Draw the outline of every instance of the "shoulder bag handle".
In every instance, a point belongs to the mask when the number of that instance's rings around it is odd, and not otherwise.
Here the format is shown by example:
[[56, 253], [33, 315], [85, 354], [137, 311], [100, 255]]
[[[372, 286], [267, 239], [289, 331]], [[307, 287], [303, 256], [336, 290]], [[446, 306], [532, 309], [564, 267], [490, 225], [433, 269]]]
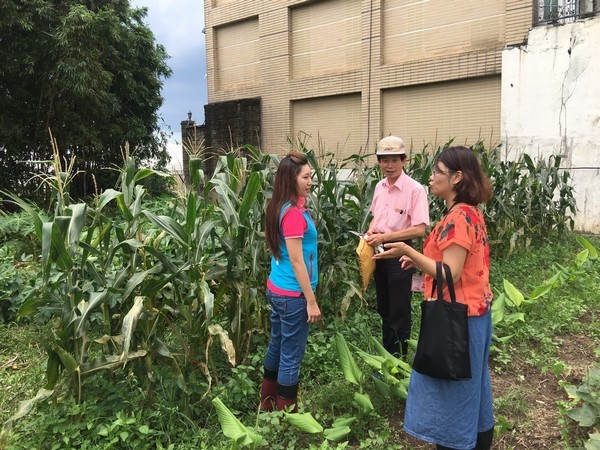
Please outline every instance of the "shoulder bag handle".
[[442, 272], [442, 266], [444, 270], [446, 275], [446, 284], [447, 284], [452, 304], [456, 302], [454, 286], [451, 270], [447, 264], [438, 261], [436, 264], [436, 278], [433, 283], [432, 290], [432, 297], [437, 285], [437, 299], [443, 299], [443, 284], [444, 282]]

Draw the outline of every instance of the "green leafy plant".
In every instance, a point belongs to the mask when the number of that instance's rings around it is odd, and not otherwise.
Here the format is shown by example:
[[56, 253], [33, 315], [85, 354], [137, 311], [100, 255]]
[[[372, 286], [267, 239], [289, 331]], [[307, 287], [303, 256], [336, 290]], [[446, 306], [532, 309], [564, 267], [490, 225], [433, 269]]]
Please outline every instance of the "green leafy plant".
[[555, 274], [533, 289], [530, 295], [526, 296], [509, 281], [504, 278], [503, 283], [504, 290], [496, 293], [492, 306], [492, 318], [494, 330], [492, 351], [500, 351], [496, 344], [506, 343], [513, 338], [516, 327], [526, 321], [526, 314], [534, 303], [554, 289], [574, 281], [579, 277], [586, 276], [590, 271], [594, 270], [595, 264], [598, 260], [598, 251], [590, 241], [582, 236], [577, 236], [577, 242], [584, 248], [576, 255], [569, 268], [554, 262]]
[[570, 404], [565, 408], [565, 414], [576, 422], [579, 426], [587, 429], [589, 433], [589, 438], [585, 444], [585, 448], [589, 450], [600, 448], [600, 363], [595, 362], [579, 386], [564, 382], [562, 385], [571, 400]]

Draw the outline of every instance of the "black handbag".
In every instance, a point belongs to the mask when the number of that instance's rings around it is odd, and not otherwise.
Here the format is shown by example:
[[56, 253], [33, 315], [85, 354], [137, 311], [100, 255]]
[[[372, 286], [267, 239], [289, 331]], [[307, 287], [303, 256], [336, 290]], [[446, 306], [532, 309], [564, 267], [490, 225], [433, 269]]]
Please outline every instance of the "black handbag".
[[465, 380], [471, 378], [469, 343], [468, 313], [466, 304], [456, 302], [454, 287], [450, 268], [444, 263], [443, 267], [446, 275], [446, 282], [450, 295], [451, 301], [443, 300], [443, 289], [442, 263], [437, 261], [436, 268], [436, 278], [432, 290], [432, 296], [437, 285], [437, 300], [424, 300], [421, 305], [422, 315], [419, 335], [413, 367], [419, 373], [437, 378], [452, 380]]

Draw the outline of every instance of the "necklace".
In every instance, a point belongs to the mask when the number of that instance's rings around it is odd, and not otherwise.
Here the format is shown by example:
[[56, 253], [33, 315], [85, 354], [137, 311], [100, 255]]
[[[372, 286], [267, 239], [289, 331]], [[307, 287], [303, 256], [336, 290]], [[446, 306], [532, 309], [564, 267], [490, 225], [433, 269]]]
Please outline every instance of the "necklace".
[[460, 203], [463, 203], [461, 202], [453, 202], [451, 206], [449, 207], [447, 212], [446, 214], [450, 213], [454, 207]]

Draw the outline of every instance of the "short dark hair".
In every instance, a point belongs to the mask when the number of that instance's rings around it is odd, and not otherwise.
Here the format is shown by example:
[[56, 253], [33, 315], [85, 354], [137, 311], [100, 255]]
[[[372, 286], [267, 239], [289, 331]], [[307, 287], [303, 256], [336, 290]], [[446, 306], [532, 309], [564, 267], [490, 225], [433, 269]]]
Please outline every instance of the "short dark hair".
[[475, 206], [481, 203], [487, 202], [492, 196], [493, 192], [490, 180], [484, 174], [478, 158], [472, 151], [465, 147], [461, 146], [445, 148], [435, 159], [434, 165], [441, 161], [450, 171], [456, 172], [460, 171], [462, 175], [461, 181], [455, 185], [455, 202], [461, 202]]

